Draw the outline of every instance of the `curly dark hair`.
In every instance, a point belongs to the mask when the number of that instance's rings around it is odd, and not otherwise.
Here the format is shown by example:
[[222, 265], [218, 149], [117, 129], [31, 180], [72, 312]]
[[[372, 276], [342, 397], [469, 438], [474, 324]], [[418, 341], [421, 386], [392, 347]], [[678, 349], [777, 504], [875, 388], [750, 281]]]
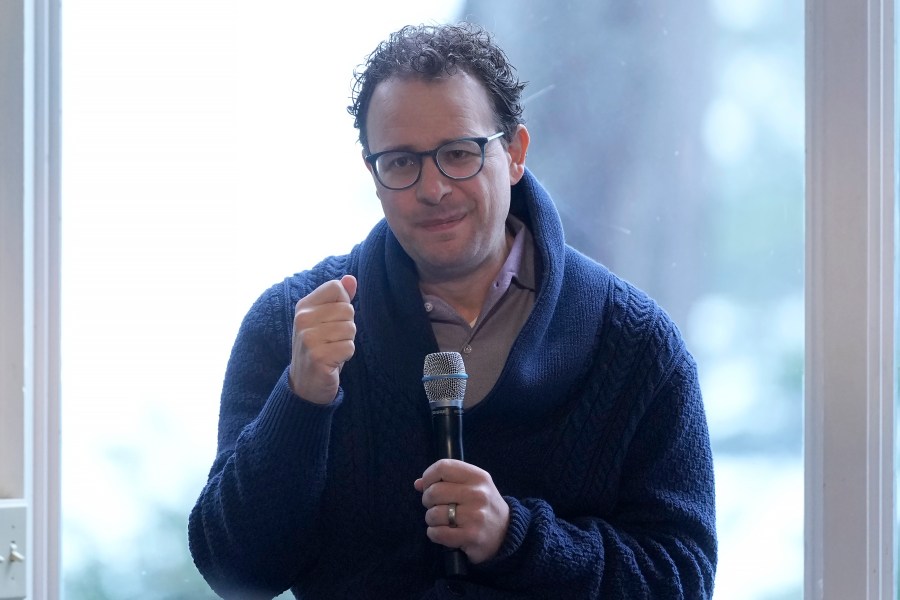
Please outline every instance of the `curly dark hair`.
[[457, 24], [405, 26], [380, 44], [367, 58], [365, 64], [354, 70], [354, 80], [350, 106], [346, 109], [355, 118], [354, 125], [359, 131], [359, 140], [365, 151], [369, 152], [366, 121], [369, 104], [373, 93], [378, 84], [393, 77], [414, 77], [433, 79], [454, 74], [461, 70], [476, 78], [484, 85], [493, 101], [494, 112], [499, 126], [505, 134], [504, 139], [510, 141], [517, 125], [524, 122], [521, 93], [526, 84], [518, 79], [515, 68], [510, 64], [505, 53], [494, 42], [491, 35], [480, 26], [466, 22]]

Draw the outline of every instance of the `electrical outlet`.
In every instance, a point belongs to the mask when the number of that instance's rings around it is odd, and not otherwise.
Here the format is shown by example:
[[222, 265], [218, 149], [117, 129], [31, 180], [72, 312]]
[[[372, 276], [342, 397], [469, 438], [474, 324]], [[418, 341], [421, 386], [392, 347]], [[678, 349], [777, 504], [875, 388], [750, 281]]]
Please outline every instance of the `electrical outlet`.
[[0, 500], [0, 600], [24, 600], [26, 596], [27, 582], [26, 563], [28, 559], [27, 546], [27, 512], [24, 500]]

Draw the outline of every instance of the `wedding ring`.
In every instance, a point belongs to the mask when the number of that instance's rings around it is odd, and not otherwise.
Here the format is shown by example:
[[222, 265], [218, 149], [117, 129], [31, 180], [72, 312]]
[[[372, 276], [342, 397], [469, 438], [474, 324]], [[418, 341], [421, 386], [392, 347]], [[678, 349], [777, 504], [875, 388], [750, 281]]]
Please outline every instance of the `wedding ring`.
[[449, 503], [448, 506], [448, 517], [449, 527], [454, 528], [458, 527], [456, 518], [456, 514], [457, 504], [455, 503]]

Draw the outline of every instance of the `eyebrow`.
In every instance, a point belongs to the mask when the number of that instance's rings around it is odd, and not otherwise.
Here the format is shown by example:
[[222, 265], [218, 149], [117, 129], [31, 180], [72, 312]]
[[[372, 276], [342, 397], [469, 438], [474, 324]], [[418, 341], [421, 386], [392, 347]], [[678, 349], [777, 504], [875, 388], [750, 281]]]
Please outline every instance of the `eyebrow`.
[[416, 150], [413, 146], [408, 144], [402, 145], [392, 148], [387, 148], [383, 150], [369, 152], [371, 154], [375, 154], [387, 152], [404, 152], [415, 153], [428, 152], [436, 149], [448, 143], [463, 139], [476, 138], [487, 137], [473, 134], [472, 134], [470, 135], [463, 135], [456, 137], [444, 139], [435, 146], [426, 150]]

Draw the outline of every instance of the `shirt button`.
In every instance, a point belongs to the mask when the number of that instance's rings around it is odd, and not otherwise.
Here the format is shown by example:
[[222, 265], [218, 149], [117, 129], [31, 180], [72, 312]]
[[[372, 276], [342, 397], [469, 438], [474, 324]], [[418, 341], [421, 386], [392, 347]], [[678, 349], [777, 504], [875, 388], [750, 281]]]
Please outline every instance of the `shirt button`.
[[434, 308], [432, 303], [430, 302], [425, 302], [424, 304], [424, 308], [426, 312], [431, 312], [433, 309]]
[[470, 354], [472, 351], [472, 346], [467, 344], [462, 350], [463, 353], [466, 354]]

